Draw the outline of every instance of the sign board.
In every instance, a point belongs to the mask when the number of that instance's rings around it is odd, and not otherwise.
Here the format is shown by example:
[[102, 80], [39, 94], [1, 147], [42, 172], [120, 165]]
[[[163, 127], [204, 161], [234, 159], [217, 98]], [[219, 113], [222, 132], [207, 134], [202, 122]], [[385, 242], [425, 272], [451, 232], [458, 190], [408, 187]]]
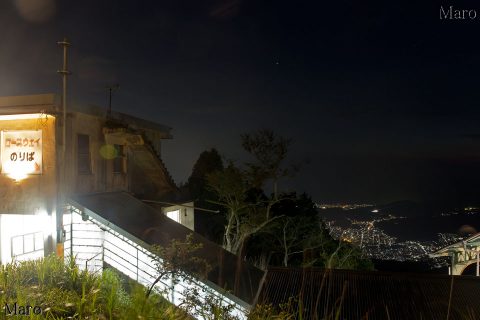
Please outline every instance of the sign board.
[[11, 131], [2, 131], [1, 134], [0, 153], [2, 169], [2, 174], [13, 175], [42, 174], [42, 149], [43, 139], [41, 130], [13, 130]]

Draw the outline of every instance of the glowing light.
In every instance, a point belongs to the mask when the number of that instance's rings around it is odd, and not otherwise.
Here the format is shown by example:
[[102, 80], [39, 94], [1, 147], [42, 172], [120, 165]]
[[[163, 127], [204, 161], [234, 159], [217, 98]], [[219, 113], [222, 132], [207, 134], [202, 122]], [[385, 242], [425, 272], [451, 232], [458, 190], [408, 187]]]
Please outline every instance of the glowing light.
[[24, 114], [4, 115], [0, 115], [0, 120], [19, 120], [38, 119], [46, 119], [53, 118], [53, 116], [45, 114], [37, 113], [33, 114]]
[[42, 135], [42, 130], [14, 130], [10, 131], [1, 131], [0, 155], [2, 166], [2, 173], [7, 175], [17, 182], [26, 178], [28, 174], [42, 174], [42, 146], [43, 142]]
[[38, 223], [43, 233], [48, 236], [56, 233], [56, 227], [54, 224], [52, 227], [52, 223], [53, 217], [48, 214], [46, 210], [42, 209], [38, 213], [37, 217], [38, 215], [39, 222]]
[[45, 210], [40, 209], [38, 214], [33, 215], [13, 214], [0, 214], [0, 239], [1, 263], [9, 263], [13, 259], [17, 261], [35, 259], [40, 258], [44, 256], [44, 240], [51, 234], [50, 221], [51, 217], [47, 214]]
[[117, 151], [113, 145], [107, 144], [105, 145], [104, 145], [100, 148], [99, 152], [102, 157], [108, 160], [110, 159], [114, 159], [118, 156]]
[[28, 22], [35, 23], [40, 23], [45, 22], [52, 18], [56, 11], [56, 6], [54, 0], [15, 0], [14, 3], [17, 10], [20, 16]]
[[19, 182], [27, 177], [28, 175], [23, 168], [18, 168], [18, 167], [11, 170], [11, 172], [7, 175], [11, 178], [16, 182]]
[[180, 210], [174, 210], [176, 211], [171, 211], [166, 213], [167, 217], [178, 223], [180, 223]]

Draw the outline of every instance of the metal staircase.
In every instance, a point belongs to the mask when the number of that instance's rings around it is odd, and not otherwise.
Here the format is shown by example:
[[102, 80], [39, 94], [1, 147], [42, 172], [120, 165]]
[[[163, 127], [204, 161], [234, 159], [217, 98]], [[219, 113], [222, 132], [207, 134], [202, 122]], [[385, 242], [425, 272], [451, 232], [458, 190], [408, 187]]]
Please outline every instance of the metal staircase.
[[[95, 273], [101, 272], [106, 265], [110, 266], [132, 279], [149, 288], [155, 280], [158, 272], [152, 259], [151, 246], [147, 243], [91, 210], [77, 203], [73, 200], [69, 200], [69, 210], [63, 217], [63, 224], [65, 232], [64, 253], [66, 257], [73, 256], [80, 269], [85, 269]], [[199, 294], [198, 298], [206, 304], [213, 297], [225, 305], [234, 306], [232, 313], [241, 319], [246, 319], [246, 314], [250, 308], [250, 305], [237, 297], [227, 292], [210, 281], [206, 280], [188, 280], [180, 278], [175, 279], [167, 278], [162, 280], [154, 287], [158, 292], [163, 293], [165, 298], [175, 305], [180, 306], [185, 298], [184, 292], [189, 289], [195, 289]], [[204, 319], [200, 314], [192, 314], [195, 318]]]

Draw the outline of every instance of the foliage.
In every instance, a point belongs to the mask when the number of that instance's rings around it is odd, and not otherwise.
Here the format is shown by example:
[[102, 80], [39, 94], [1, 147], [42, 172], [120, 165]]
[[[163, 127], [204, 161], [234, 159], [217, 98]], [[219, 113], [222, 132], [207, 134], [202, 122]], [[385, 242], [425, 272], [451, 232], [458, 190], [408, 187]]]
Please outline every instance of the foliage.
[[235, 254], [240, 254], [246, 240], [251, 236], [263, 229], [269, 224], [279, 217], [271, 217], [270, 213], [273, 206], [281, 200], [279, 199], [267, 199], [261, 191], [254, 189], [249, 180], [247, 173], [230, 162], [224, 170], [207, 175], [208, 184], [209, 188], [215, 192], [218, 198], [215, 202], [225, 208], [225, 212], [226, 222], [224, 234], [223, 245], [225, 249]]
[[250, 177], [251, 177], [253, 186], [257, 188], [263, 188], [266, 181], [271, 181], [273, 185], [273, 198], [278, 199], [278, 182], [280, 178], [288, 176], [293, 171], [289, 168], [284, 167], [283, 163], [287, 157], [290, 141], [283, 137], [275, 135], [273, 131], [267, 129], [263, 129], [255, 132], [241, 135], [241, 144], [244, 149], [253, 156], [254, 161], [245, 163]]
[[[268, 264], [288, 266], [317, 266], [329, 268], [372, 268], [371, 262], [363, 259], [360, 250], [349, 244], [332, 239], [319, 217], [313, 201], [305, 194], [299, 196], [295, 193], [280, 193], [278, 185], [280, 179], [290, 176], [298, 170], [298, 166], [287, 166], [286, 162], [290, 143], [288, 139], [278, 136], [272, 130], [261, 130], [241, 135], [241, 144], [245, 151], [251, 155], [251, 159], [239, 166], [232, 161], [227, 162], [225, 167], [221, 167], [217, 150], [204, 151], [195, 165], [190, 181], [202, 181], [196, 184], [200, 190], [206, 186], [206, 191], [194, 191], [204, 195], [209, 194], [210, 198], [208, 202], [220, 206], [224, 219], [224, 226], [222, 243], [225, 249], [237, 255], [246, 256], [259, 267], [266, 268]], [[212, 172], [208, 170], [215, 168], [219, 168]], [[267, 196], [269, 189], [271, 194]]]
[[199, 318], [207, 320], [239, 320], [237, 316], [233, 315], [234, 305], [229, 303], [221, 296], [210, 293], [203, 299], [199, 298], [201, 295], [198, 289], [192, 288], [193, 289], [188, 289], [183, 292], [184, 298], [180, 306], [190, 314], [195, 315]]
[[175, 279], [180, 277], [189, 280], [196, 278], [206, 278], [212, 267], [207, 263], [205, 259], [196, 256], [196, 252], [203, 247], [201, 243], [194, 243], [193, 238], [193, 233], [189, 233], [186, 237], [184, 241], [172, 239], [169, 245], [165, 247], [158, 245], [152, 246], [152, 255], [150, 256], [158, 273], [156, 279], [149, 288], [146, 294], [146, 298], [148, 298], [156, 284], [164, 278]]
[[[253, 161], [244, 163], [244, 167], [236, 166], [232, 161], [228, 162], [226, 167], [206, 174], [207, 188], [213, 195], [209, 202], [222, 206], [225, 219], [225, 226], [223, 236], [223, 245], [225, 249], [233, 253], [242, 255], [242, 251], [245, 243], [248, 239], [266, 227], [279, 217], [270, 216], [273, 206], [283, 200], [278, 197], [278, 180], [287, 174], [288, 170], [283, 167], [283, 163], [287, 154], [289, 141], [275, 135], [271, 130], [262, 130], [249, 134], [241, 135], [243, 149], [253, 156]], [[272, 197], [267, 197], [262, 189], [269, 180], [273, 180], [273, 192]]]
[[0, 300], [12, 309], [15, 302], [20, 306], [37, 306], [41, 308], [43, 314], [34, 314], [32, 310], [26, 318], [33, 319], [120, 319], [188, 319], [185, 313], [174, 307], [158, 295], [154, 295], [147, 301], [145, 294], [146, 289], [138, 283], [132, 282], [124, 282], [116, 272], [107, 269], [101, 274], [96, 274], [85, 271], [80, 271], [76, 265], [74, 259], [64, 261], [52, 255], [38, 260], [17, 262], [0, 266]]
[[367, 258], [363, 257], [363, 253], [360, 248], [348, 242], [332, 240], [329, 244], [329, 248], [322, 248], [322, 250], [318, 250], [311, 264], [317, 266], [329, 269], [343, 269], [366, 270], [373, 270], [374, 268], [373, 262]]
[[[101, 274], [96, 274], [85, 271], [80, 271], [76, 265], [74, 259], [70, 259], [65, 262], [55, 256], [51, 256], [33, 261], [17, 262], [0, 267], [0, 299], [11, 307], [16, 301], [18, 305], [41, 306], [42, 314], [37, 315], [32, 313], [25, 318], [32, 319], [48, 319], [55, 320], [78, 319], [113, 319], [117, 320], [144, 319], [181, 320], [193, 319], [186, 312], [173, 306], [159, 295], [153, 294], [147, 299], [145, 295], [146, 289], [138, 283], [131, 281], [127, 281], [111, 269], [107, 269]], [[200, 293], [193, 288], [183, 293], [184, 297], [181, 307], [192, 314], [201, 315], [204, 319], [215, 320], [239, 320], [233, 313], [233, 305], [226, 302], [222, 296], [207, 293], [206, 299], [199, 299]], [[304, 311], [298, 300], [290, 299], [287, 303], [276, 308], [270, 305], [257, 305], [248, 315], [248, 320], [280, 320], [301, 319]], [[328, 319], [335, 319], [336, 313], [334, 309]]]
[[320, 221], [314, 204], [311, 200], [305, 193], [298, 196], [294, 193], [283, 196], [284, 200], [276, 206], [273, 214], [277, 216], [283, 216], [283, 218], [277, 221], [269, 233], [260, 235], [264, 238], [269, 238], [270, 249], [274, 254], [272, 263], [280, 264], [286, 267], [291, 265], [293, 258], [293, 265], [300, 266], [303, 262], [303, 253], [308, 250], [313, 250], [318, 248], [326, 241], [330, 241], [331, 239]]
[[194, 200], [196, 208], [208, 209], [206, 210], [195, 210], [195, 231], [201, 234], [211, 240], [218, 243], [222, 241], [224, 221], [224, 216], [207, 210], [217, 211], [222, 210], [220, 206], [211, 202], [218, 200], [215, 193], [207, 188], [207, 174], [224, 169], [223, 161], [220, 155], [216, 149], [213, 148], [202, 152], [193, 167], [192, 172], [184, 188], [184, 192], [188, 193], [187, 197]]
[[[158, 275], [156, 279], [147, 292], [147, 297], [158, 282], [163, 279], [167, 278], [173, 281], [180, 278], [187, 283], [191, 284], [197, 282], [196, 280], [204, 280], [211, 270], [211, 266], [202, 258], [197, 257], [197, 250], [202, 249], [202, 244], [193, 242], [193, 234], [189, 234], [183, 241], [173, 239], [167, 247], [157, 245], [153, 246], [151, 257], [155, 265]], [[180, 295], [182, 295], [180, 307], [188, 313], [196, 317], [209, 320], [237, 320], [238, 318], [232, 314], [236, 306], [226, 301], [223, 295], [216, 294], [206, 289], [195, 286], [187, 286]], [[165, 295], [168, 292], [160, 292]]]
[[282, 200], [273, 208], [272, 213], [273, 217], [280, 216], [281, 218], [275, 221], [271, 225], [252, 237], [248, 244], [248, 258], [259, 267], [264, 268], [268, 265], [290, 267], [313, 266], [327, 268], [358, 269], [374, 269], [370, 261], [362, 258], [362, 252], [357, 248], [345, 242], [340, 242], [333, 239], [318, 215], [315, 205], [308, 195], [291, 193], [281, 195]]
[[206, 188], [207, 183], [206, 179], [206, 175], [213, 172], [221, 170], [224, 168], [222, 159], [216, 148], [211, 149], [202, 152], [193, 167], [191, 175], [188, 180], [188, 186], [190, 194], [196, 201], [201, 201], [204, 206], [209, 204], [203, 200], [207, 199], [211, 199], [214, 195]]

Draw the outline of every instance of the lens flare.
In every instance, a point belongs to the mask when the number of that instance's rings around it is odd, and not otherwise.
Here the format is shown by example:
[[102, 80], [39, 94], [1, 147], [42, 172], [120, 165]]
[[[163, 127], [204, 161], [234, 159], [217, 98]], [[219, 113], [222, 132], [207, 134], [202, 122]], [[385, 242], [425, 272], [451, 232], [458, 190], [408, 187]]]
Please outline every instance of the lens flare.
[[55, 0], [15, 0], [14, 2], [18, 12], [20, 16], [24, 19], [29, 22], [36, 23], [40, 23], [48, 21], [55, 14], [56, 8], [55, 4]]

